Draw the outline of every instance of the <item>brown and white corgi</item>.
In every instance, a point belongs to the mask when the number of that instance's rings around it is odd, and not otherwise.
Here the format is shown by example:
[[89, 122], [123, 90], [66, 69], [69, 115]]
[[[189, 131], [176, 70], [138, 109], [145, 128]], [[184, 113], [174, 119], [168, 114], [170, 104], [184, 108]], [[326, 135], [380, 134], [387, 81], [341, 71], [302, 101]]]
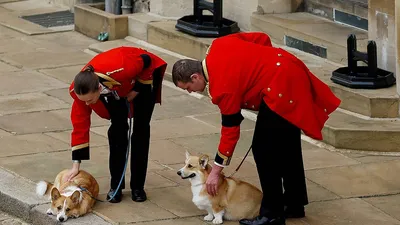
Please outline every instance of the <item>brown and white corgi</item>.
[[223, 175], [218, 187], [217, 196], [212, 196], [207, 193], [206, 184], [205, 184], [212, 167], [208, 164], [209, 158], [207, 155], [197, 156], [191, 156], [189, 152], [186, 152], [186, 157], [185, 166], [180, 169], [177, 173], [183, 179], [188, 179], [191, 184], [191, 188], [193, 196], [192, 201], [199, 209], [208, 211], [208, 215], [204, 217], [204, 221], [211, 221], [215, 224], [219, 224], [223, 223], [223, 220], [238, 220], [246, 218], [253, 218], [258, 216], [261, 204], [262, 196], [262, 192], [254, 186], [246, 182], [233, 178], [228, 178]]
[[58, 221], [63, 222], [67, 221], [68, 218], [76, 218], [91, 212], [96, 200], [91, 197], [97, 198], [99, 193], [99, 186], [95, 178], [87, 172], [82, 170], [69, 182], [63, 182], [62, 179], [68, 171], [68, 169], [62, 171], [56, 176], [54, 184], [44, 181], [37, 182], [36, 193], [40, 196], [48, 196], [51, 201], [51, 207], [47, 211], [47, 215], [56, 215]]

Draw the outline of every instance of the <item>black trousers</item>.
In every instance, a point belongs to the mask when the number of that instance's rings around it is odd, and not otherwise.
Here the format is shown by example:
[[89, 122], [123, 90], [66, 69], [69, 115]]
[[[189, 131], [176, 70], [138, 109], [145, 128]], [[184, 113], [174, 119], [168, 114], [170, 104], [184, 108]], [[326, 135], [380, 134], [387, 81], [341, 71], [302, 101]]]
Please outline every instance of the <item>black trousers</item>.
[[[131, 139], [131, 154], [130, 162], [131, 174], [130, 187], [132, 190], [137, 189], [143, 189], [145, 182], [147, 170], [150, 138], [150, 123], [155, 104], [155, 88], [154, 89], [151, 84], [144, 86], [133, 101], [134, 114], [133, 129]], [[112, 97], [108, 97], [106, 102], [103, 96], [102, 100], [105, 104], [111, 116], [111, 125], [108, 131], [109, 147], [110, 151], [109, 158], [109, 168], [111, 176], [111, 188], [116, 189], [120, 181], [124, 169], [128, 144], [128, 131], [129, 127], [127, 117], [128, 119], [128, 107], [126, 98], [121, 98], [118, 100]], [[125, 188], [125, 178], [121, 184], [121, 190]]]
[[263, 193], [263, 197], [260, 211], [260, 215], [270, 217], [282, 217], [284, 214], [284, 206], [303, 206], [308, 204], [307, 190], [302, 156], [301, 141], [301, 130], [274, 112], [262, 101], [256, 123], [252, 144], [253, 153], [256, 164]]

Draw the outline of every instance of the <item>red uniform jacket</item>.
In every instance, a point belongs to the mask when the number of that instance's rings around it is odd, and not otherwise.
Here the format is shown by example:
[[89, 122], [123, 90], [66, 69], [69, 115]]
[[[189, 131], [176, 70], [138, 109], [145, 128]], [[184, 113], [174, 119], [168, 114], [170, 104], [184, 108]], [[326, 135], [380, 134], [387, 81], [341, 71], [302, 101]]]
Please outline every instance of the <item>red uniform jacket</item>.
[[[101, 83], [112, 91], [116, 91], [119, 97], [125, 97], [134, 87], [138, 82], [148, 84], [152, 83], [153, 77], [153, 73], [157, 68], [161, 78], [159, 79], [158, 92], [156, 103], [161, 103], [161, 84], [167, 65], [165, 61], [153, 54], [142, 49], [131, 47], [118, 47], [104, 52], [97, 55], [81, 70], [83, 70], [90, 65], [94, 68], [94, 72], [99, 76]], [[89, 133], [91, 122], [91, 113], [93, 109], [101, 118], [110, 119], [108, 111], [100, 100], [89, 106], [84, 102], [78, 99], [74, 91], [74, 82], [70, 86], [70, 94], [74, 100], [72, 105], [71, 118], [73, 129], [71, 136], [72, 160], [82, 159], [80, 160], [89, 159]], [[147, 64], [150, 62], [150, 65], [146, 65], [145, 59], [140, 55], [147, 54]], [[133, 110], [132, 105], [131, 103], [131, 110]]]
[[206, 57], [202, 62], [205, 75], [209, 82], [209, 93], [213, 103], [219, 106], [222, 117], [221, 137], [215, 162], [223, 166], [229, 165], [231, 158], [240, 135], [240, 123], [243, 119], [240, 109], [248, 109], [258, 111], [261, 101], [265, 101], [269, 108], [299, 128], [307, 135], [315, 139], [322, 140], [322, 135], [321, 131], [330, 114], [340, 105], [340, 101], [332, 92], [328, 86], [313, 75], [303, 62], [293, 55], [280, 48], [272, 47], [269, 36], [263, 33], [253, 32], [255, 33], [238, 33], [215, 39], [209, 49]]

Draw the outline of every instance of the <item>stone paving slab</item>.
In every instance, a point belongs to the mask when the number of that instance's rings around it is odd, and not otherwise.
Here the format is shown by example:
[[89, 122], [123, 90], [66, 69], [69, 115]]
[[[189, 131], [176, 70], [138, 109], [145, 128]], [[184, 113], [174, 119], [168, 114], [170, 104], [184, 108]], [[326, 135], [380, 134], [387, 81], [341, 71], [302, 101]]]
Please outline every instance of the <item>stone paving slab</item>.
[[4, 130], [0, 129], [0, 138], [2, 138], [8, 136], [12, 136], [12, 134]]
[[[0, 26], [0, 38], [3, 40], [7, 39], [8, 40], [16, 37], [20, 37], [24, 36], [23, 34], [19, 32], [3, 26]], [[5, 13], [10, 11], [0, 6], [0, 13]]]
[[319, 202], [312, 203], [306, 208], [307, 214], [306, 218], [301, 220], [309, 224], [314, 225], [320, 224], [327, 225], [345, 225], [349, 224], [356, 225], [376, 225], [380, 224], [391, 225], [396, 225], [400, 224], [400, 222], [392, 217], [388, 215], [371, 205], [360, 199], [342, 199], [338, 200]]
[[73, 101], [73, 99], [69, 93], [69, 88], [63, 88], [59, 89], [55, 89], [43, 92], [48, 95], [59, 99], [65, 102], [66, 103], [68, 103], [71, 108]]
[[31, 71], [18, 71], [13, 73], [11, 77], [9, 73], [4, 72], [0, 72], [0, 79], [7, 79], [7, 82], [0, 82], [0, 95], [6, 95], [26, 93], [34, 92], [45, 91], [58, 88], [62, 88], [69, 87], [65, 84], [53, 78], [45, 76], [37, 72]]
[[0, 115], [3, 115], [19, 113], [35, 112], [40, 111], [68, 108], [71, 106], [56, 98], [51, 97], [42, 93], [26, 93], [24, 94], [12, 95], [4, 96], [0, 96], [0, 105], [3, 105], [0, 109]]
[[18, 71], [21, 69], [13, 66], [0, 61], [0, 71], [5, 72], [11, 72]]
[[69, 85], [73, 81], [75, 77], [84, 66], [84, 64], [80, 64], [82, 65], [71, 66], [54, 68], [55, 69], [48, 69], [40, 70], [38, 71], [48, 76], [52, 77]]
[[[130, 195], [124, 195], [121, 204], [114, 204], [98, 202], [96, 204], [96, 212], [100, 213], [103, 216], [117, 223], [127, 223], [147, 221], [151, 220], [164, 219], [170, 219], [178, 217], [166, 209], [159, 206], [150, 201], [139, 203], [132, 201]], [[150, 198], [152, 191], [149, 191], [149, 200]]]
[[328, 168], [317, 170], [306, 171], [306, 177], [336, 194], [344, 198], [352, 197], [378, 195], [396, 193], [400, 193], [400, 177], [395, 173], [390, 171], [398, 171], [400, 168], [400, 160], [386, 161], [388, 162], [371, 163], [349, 166]]
[[29, 41], [26, 37], [11, 37], [7, 40], [8, 41], [0, 42], [0, 53], [2, 54], [6, 53], [10, 54], [23, 53], [29, 54], [27, 53], [33, 53], [39, 49], [44, 49], [46, 48], [41, 48], [41, 46], [33, 43]]
[[[181, 94], [183, 95], [170, 96], [162, 101], [162, 105], [160, 107], [156, 107], [154, 113], [152, 120], [166, 119], [171, 118], [177, 118], [182, 117], [188, 115], [192, 115], [200, 113], [198, 112], [205, 113], [211, 113], [215, 112], [216, 108], [211, 104], [209, 104], [203, 101], [197, 100], [199, 101], [193, 101], [193, 97], [187, 95]], [[180, 106], [185, 105], [185, 108]]]
[[364, 198], [363, 200], [373, 205], [377, 208], [383, 211], [394, 218], [395, 218], [400, 221], [400, 203], [399, 205], [400, 199], [400, 195], [390, 195], [386, 196], [378, 197]]
[[0, 59], [13, 65], [19, 66], [23, 66], [24, 68], [35, 69], [39, 69], [59, 67], [66, 66], [80, 65], [88, 62], [92, 57], [82, 51], [77, 51], [73, 52], [34, 52], [30, 54], [23, 53], [11, 54], [5, 56], [1, 56]]
[[58, 51], [60, 48], [64, 51], [72, 52], [77, 51], [81, 51], [87, 48], [90, 44], [100, 43], [95, 39], [91, 39], [82, 34], [75, 32], [68, 32], [68, 34], [62, 32], [60, 33], [53, 33], [45, 35], [39, 35], [29, 38], [30, 42], [37, 44], [48, 49]]
[[303, 148], [303, 156], [304, 166], [306, 170], [311, 170], [315, 169], [331, 167], [346, 166], [360, 164], [359, 162], [355, 160], [338, 153], [333, 152], [323, 149], [309, 149]]
[[47, 111], [45, 112], [38, 112], [18, 114], [13, 114], [0, 117], [0, 128], [5, 130], [9, 132], [14, 132], [18, 134], [24, 134], [46, 132], [57, 131], [61, 131], [65, 129], [71, 129], [72, 127], [69, 118], [54, 111]]
[[[193, 154], [198, 154], [200, 153], [205, 154], [209, 154], [210, 158], [214, 158], [220, 139], [219, 128], [213, 128], [218, 131], [211, 134], [197, 135], [192, 135], [188, 137], [172, 137], [168, 139], [173, 142], [193, 151]], [[251, 144], [254, 131], [241, 131], [240, 138], [237, 144], [234, 152], [234, 156], [244, 156]], [[250, 155], [252, 155], [250, 151]], [[190, 118], [186, 119], [189, 120]]]
[[[51, 132], [45, 133], [44, 134], [54, 138], [63, 142], [69, 145], [70, 143], [70, 138], [72, 130], [68, 130], [68, 131], [55, 132]], [[95, 133], [91, 132], [90, 133], [90, 146], [93, 147], [104, 146], [108, 146], [108, 139]]]
[[56, 139], [46, 135], [40, 134], [28, 134], [26, 135], [20, 135], [1, 137], [0, 140], [2, 148], [7, 149], [7, 151], [0, 151], [0, 157], [6, 157], [22, 155], [33, 154], [47, 152], [59, 151], [69, 149], [69, 145]]
[[150, 201], [180, 217], [184, 217], [201, 215], [206, 214], [206, 211], [200, 210], [193, 204], [192, 199], [192, 193], [190, 187], [167, 187], [169, 188], [155, 189], [149, 190], [148, 193]]
[[200, 219], [196, 218], [184, 218], [180, 219], [164, 220], [157, 221], [153, 221], [147, 222], [135, 223], [138, 225], [206, 225], [207, 223], [201, 221]]

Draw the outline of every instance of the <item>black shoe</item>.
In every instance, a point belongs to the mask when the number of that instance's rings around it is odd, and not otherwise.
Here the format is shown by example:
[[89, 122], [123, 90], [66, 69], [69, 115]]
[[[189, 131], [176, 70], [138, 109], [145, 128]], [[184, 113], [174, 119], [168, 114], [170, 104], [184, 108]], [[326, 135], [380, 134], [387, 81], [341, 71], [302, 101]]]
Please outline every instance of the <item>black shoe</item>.
[[121, 202], [122, 198], [122, 190], [118, 190], [118, 191], [115, 195], [113, 199], [110, 200], [111, 196], [112, 198], [116, 190], [114, 189], [110, 189], [110, 191], [108, 193], [106, 198], [107, 200], [108, 201], [112, 203], [117, 203]]
[[135, 189], [137, 190], [132, 190], [132, 200], [136, 202], [143, 202], [147, 200], [147, 197], [145, 191], [142, 189]]
[[264, 216], [259, 216], [253, 219], [243, 219], [238, 222], [242, 225], [286, 225], [285, 220], [282, 218], [273, 218], [271, 219]]
[[305, 213], [304, 206], [295, 206], [297, 207], [290, 206], [286, 206], [285, 209], [284, 214], [285, 212], [285, 218], [301, 218], [305, 217]]

